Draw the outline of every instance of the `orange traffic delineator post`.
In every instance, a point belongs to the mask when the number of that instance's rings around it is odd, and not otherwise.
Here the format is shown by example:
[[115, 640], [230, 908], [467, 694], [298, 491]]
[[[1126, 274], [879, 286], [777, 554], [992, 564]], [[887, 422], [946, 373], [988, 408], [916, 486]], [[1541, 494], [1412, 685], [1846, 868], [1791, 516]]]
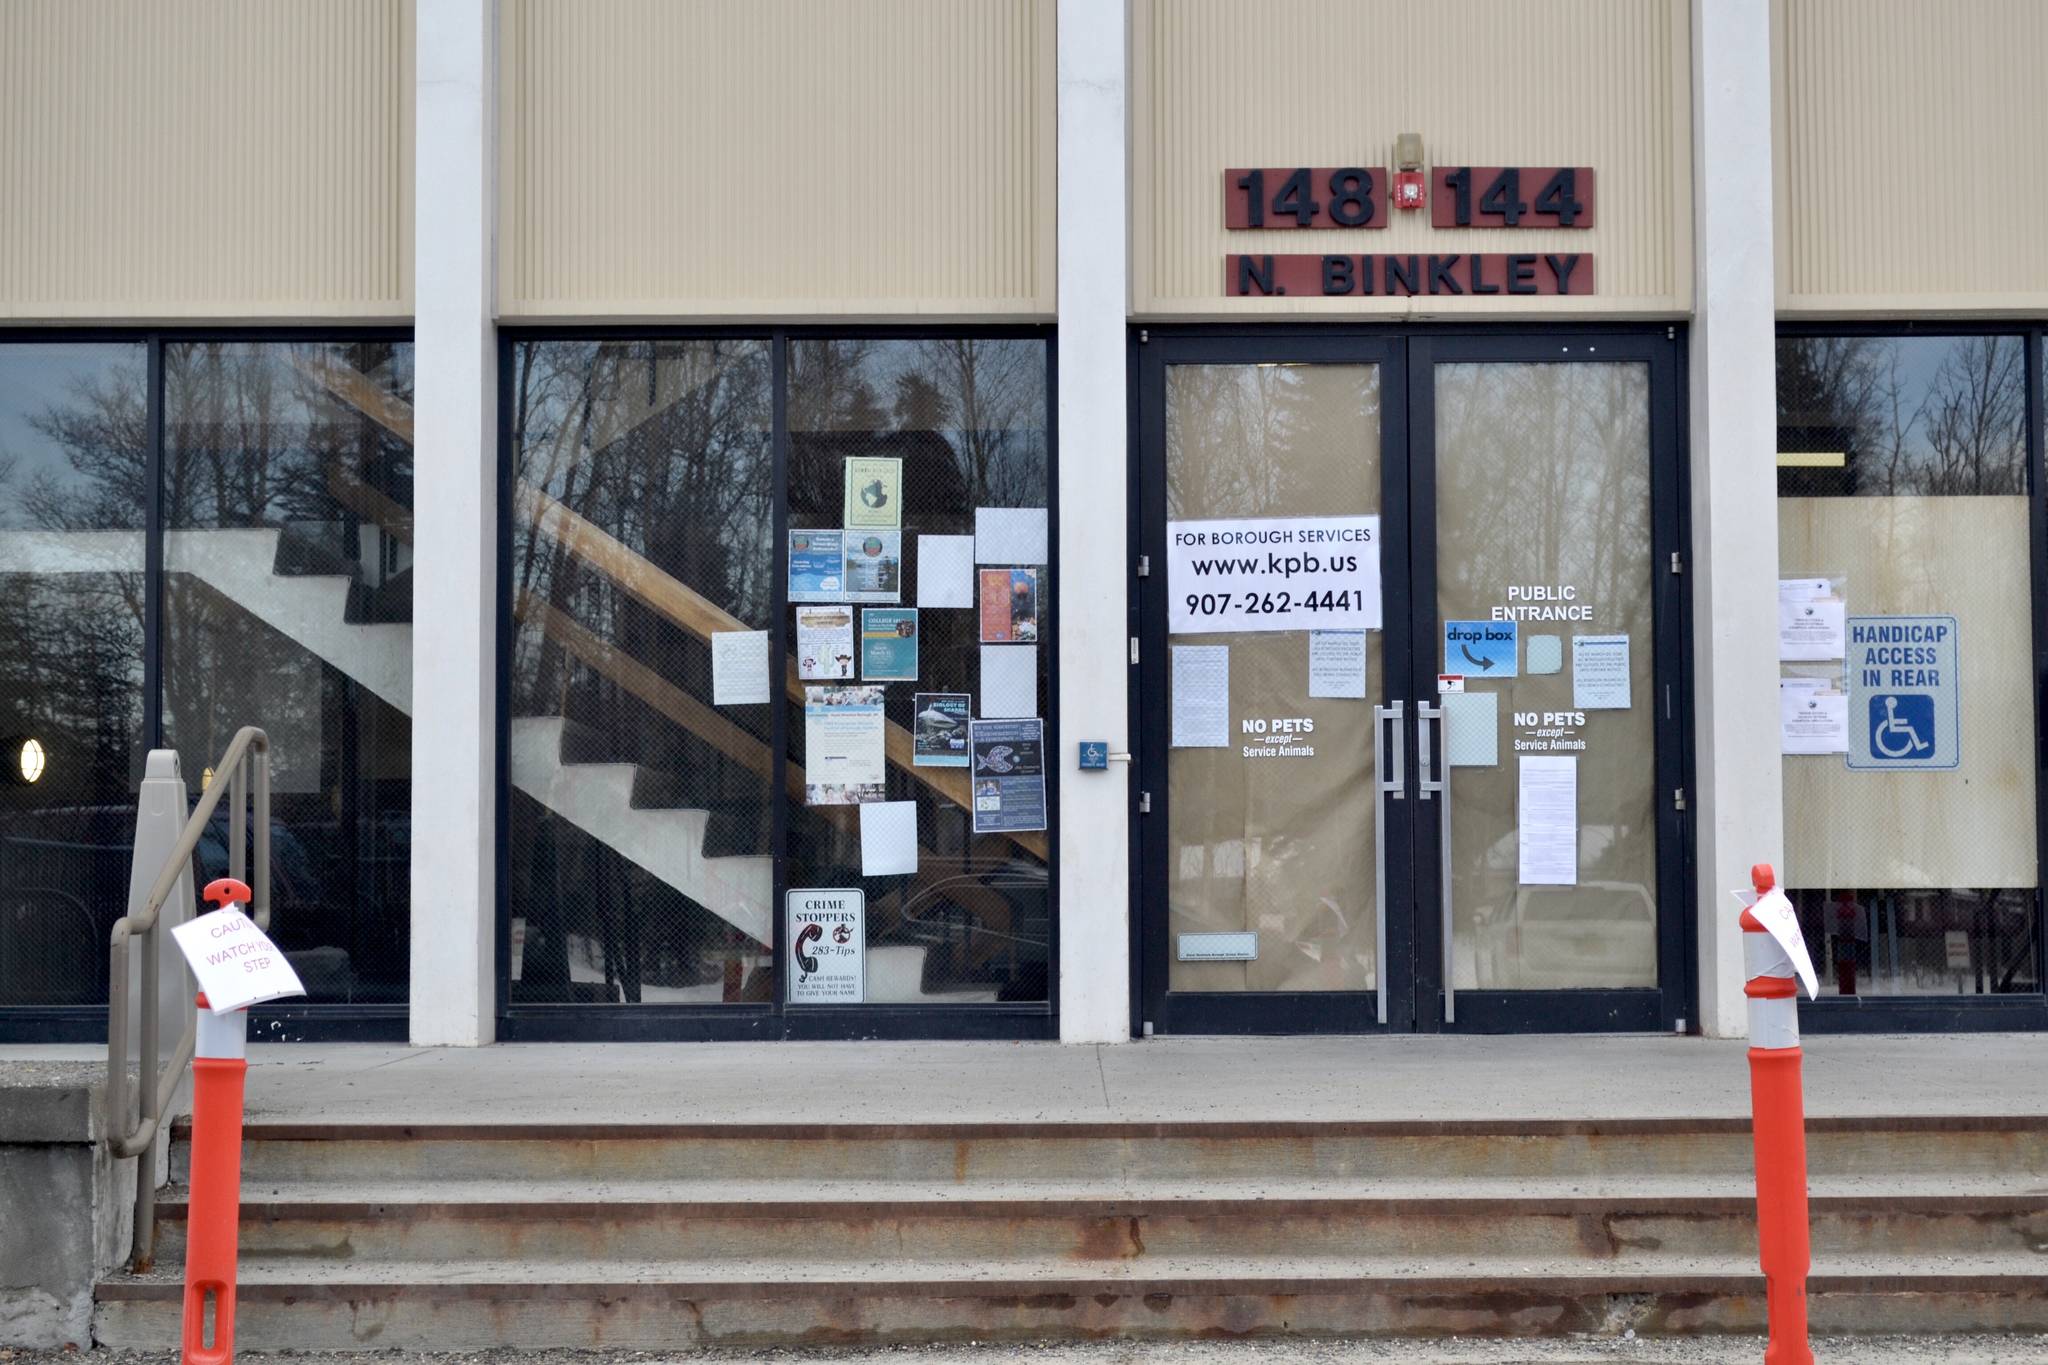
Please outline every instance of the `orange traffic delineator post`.
[[[1811, 1260], [1796, 969], [1789, 953], [1748, 907], [1740, 915], [1745, 955], [1748, 1008], [1760, 1264], [1766, 1279], [1769, 1335], [1765, 1365], [1814, 1365], [1808, 1336], [1807, 1280]], [[1752, 868], [1752, 882], [1759, 900], [1775, 890], [1775, 873], [1768, 863]]]
[[[233, 1356], [239, 1213], [239, 1189], [246, 1071], [246, 1010], [214, 1015], [203, 992], [197, 998], [198, 1014], [193, 1073], [193, 1106], [181, 1362], [185, 1365], [228, 1365]], [[248, 885], [225, 877], [209, 884], [202, 895], [219, 907], [252, 900]]]

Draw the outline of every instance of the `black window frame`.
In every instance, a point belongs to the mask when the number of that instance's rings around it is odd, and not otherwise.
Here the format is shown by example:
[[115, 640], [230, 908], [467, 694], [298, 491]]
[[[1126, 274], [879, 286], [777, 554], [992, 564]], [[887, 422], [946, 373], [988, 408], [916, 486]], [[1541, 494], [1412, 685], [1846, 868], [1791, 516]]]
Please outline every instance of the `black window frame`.
[[[164, 508], [162, 484], [165, 423], [165, 346], [193, 343], [300, 342], [415, 342], [411, 325], [342, 325], [123, 327], [0, 327], [0, 348], [17, 344], [143, 344], [146, 358], [147, 444], [143, 636], [143, 750], [163, 747], [163, 662]], [[409, 1034], [409, 1003], [310, 1003], [293, 1001], [254, 1007], [250, 1018], [267, 1042], [405, 1042]], [[108, 1016], [104, 1005], [38, 1006], [0, 1007], [0, 1043], [106, 1043]], [[159, 953], [175, 953], [167, 935], [159, 940]]]
[[[2048, 470], [2044, 470], [2044, 340], [2048, 340], [2048, 324], [2030, 319], [1916, 320], [1865, 320], [1779, 319], [1774, 334], [1774, 413], [1776, 341], [1821, 337], [1920, 338], [1988, 336], [2016, 337], [2022, 342], [2025, 377], [2025, 452], [2028, 481], [2031, 604], [2035, 708], [2034, 727], [2037, 878], [2034, 951], [2036, 980], [2048, 988], [2048, 508]], [[1800, 1028], [1813, 1034], [1856, 1034], [2048, 1030], [2048, 989], [2041, 992], [1959, 996], [1865, 995], [1799, 1000]]]
[[[498, 331], [498, 471], [499, 484], [495, 751], [495, 1034], [499, 1042], [722, 1041], [737, 1040], [1053, 1040], [1059, 1035], [1060, 972], [1059, 799], [1059, 605], [1062, 592], [1058, 519], [1057, 335], [1051, 325], [821, 324], [743, 326], [662, 324], [503, 326]], [[788, 605], [786, 571], [789, 455], [788, 352], [792, 340], [1038, 340], [1045, 348], [1045, 415], [1047, 446], [1048, 569], [1055, 588], [1044, 606], [1048, 682], [1046, 705], [1048, 885], [1047, 993], [1043, 1002], [929, 1004], [787, 1005], [782, 972], [775, 972], [775, 999], [764, 1003], [512, 1003], [510, 999], [510, 878], [510, 691], [514, 628], [510, 590], [514, 533], [512, 395], [516, 346], [543, 341], [763, 341], [771, 347], [776, 550], [774, 660], [784, 657]], [[787, 803], [784, 773], [788, 760], [786, 706], [777, 704], [775, 726], [773, 944], [777, 965], [786, 958]]]

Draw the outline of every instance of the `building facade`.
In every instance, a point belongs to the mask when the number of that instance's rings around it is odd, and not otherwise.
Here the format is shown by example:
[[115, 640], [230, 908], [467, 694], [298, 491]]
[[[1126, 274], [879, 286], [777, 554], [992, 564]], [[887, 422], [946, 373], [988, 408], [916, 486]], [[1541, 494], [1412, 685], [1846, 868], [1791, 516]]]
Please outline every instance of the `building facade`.
[[890, 0], [668, 4], [647, 0], [7, 1], [0, 25], [0, 758], [0, 1037], [75, 1041], [104, 1031], [106, 929], [122, 911], [143, 756], [170, 747], [195, 787], [239, 725], [273, 739], [275, 931], [309, 994], [258, 1013], [259, 1037], [511, 1040], [952, 1037], [1110, 1041], [1182, 1033], [1679, 1031], [1731, 1036], [1744, 1028], [1734, 890], [1770, 861], [1797, 905], [1821, 985], [1808, 1030], [2048, 1026], [2041, 896], [2048, 633], [2043, 461], [2048, 136], [2048, 12], [2026, 0]]

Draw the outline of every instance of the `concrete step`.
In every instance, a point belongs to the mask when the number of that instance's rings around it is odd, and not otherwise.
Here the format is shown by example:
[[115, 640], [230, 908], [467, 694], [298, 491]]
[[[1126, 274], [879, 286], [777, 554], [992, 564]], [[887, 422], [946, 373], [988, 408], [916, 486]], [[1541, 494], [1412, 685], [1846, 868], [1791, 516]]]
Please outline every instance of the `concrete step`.
[[[1735, 1194], [1602, 1198], [1558, 1196], [1428, 1198], [1332, 1197], [1241, 1199], [1132, 1198], [873, 1201], [840, 1197], [759, 1203], [746, 1201], [539, 1203], [250, 1202], [242, 1210], [243, 1256], [321, 1261], [412, 1263], [433, 1275], [476, 1258], [531, 1261], [557, 1268], [607, 1261], [679, 1258], [714, 1266], [772, 1259], [797, 1246], [807, 1260], [916, 1274], [930, 1262], [1036, 1258], [1064, 1262], [1145, 1262], [1180, 1258], [1343, 1257], [1365, 1247], [1382, 1256], [1424, 1259], [1506, 1257], [1600, 1263], [1636, 1250], [1706, 1256], [1753, 1256], [1757, 1241], [1753, 1196]], [[1817, 1197], [1811, 1204], [1812, 1245], [1816, 1256], [1914, 1256], [1929, 1264], [1988, 1254], [2028, 1254], [2048, 1245], [2048, 1197], [1959, 1195]], [[163, 1209], [162, 1258], [182, 1259], [183, 1205]]]
[[[1018, 1258], [921, 1264], [915, 1276], [880, 1275], [865, 1267], [787, 1259], [709, 1266], [684, 1261], [468, 1262], [455, 1266], [251, 1258], [241, 1268], [236, 1344], [250, 1350], [566, 1348], [677, 1349], [716, 1345], [767, 1345], [1102, 1336], [1161, 1338], [1269, 1335], [1667, 1333], [1761, 1329], [1763, 1288], [1749, 1258], [1635, 1254], [1589, 1271], [1581, 1262], [1487, 1256], [1457, 1259], [1241, 1257], [1082, 1263]], [[1808, 1289], [1813, 1327], [1820, 1332], [2048, 1330], [2048, 1283], [2029, 1254], [1969, 1258], [1934, 1271], [1899, 1256], [1817, 1261]], [[112, 1347], [160, 1349], [177, 1339], [180, 1285], [166, 1278], [105, 1281], [97, 1294], [94, 1338]]]
[[[244, 1177], [247, 1184], [502, 1181], [608, 1185], [636, 1182], [800, 1182], [809, 1187], [890, 1181], [961, 1190], [1020, 1182], [1092, 1187], [1110, 1172], [1126, 1186], [1466, 1179], [1630, 1181], [1698, 1176], [1750, 1177], [1752, 1142], [1744, 1120], [1658, 1119], [1415, 1123], [1061, 1123], [841, 1125], [373, 1124], [257, 1122], [245, 1129]], [[1813, 1119], [1808, 1130], [1809, 1169], [1814, 1178], [1923, 1180], [1995, 1176], [2017, 1193], [2048, 1186], [2048, 1117], [1948, 1119]], [[182, 1180], [182, 1144], [172, 1154]]]

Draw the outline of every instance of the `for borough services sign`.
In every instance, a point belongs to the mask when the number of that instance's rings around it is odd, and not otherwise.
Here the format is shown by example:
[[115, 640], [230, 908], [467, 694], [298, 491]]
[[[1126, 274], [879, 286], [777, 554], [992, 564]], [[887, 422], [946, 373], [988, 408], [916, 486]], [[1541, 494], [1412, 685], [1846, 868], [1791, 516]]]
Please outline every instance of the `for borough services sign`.
[[1174, 634], [1277, 631], [1380, 629], [1382, 623], [1379, 552], [1380, 520], [1377, 516], [1356, 516], [1176, 521], [1167, 524], [1169, 631]]

